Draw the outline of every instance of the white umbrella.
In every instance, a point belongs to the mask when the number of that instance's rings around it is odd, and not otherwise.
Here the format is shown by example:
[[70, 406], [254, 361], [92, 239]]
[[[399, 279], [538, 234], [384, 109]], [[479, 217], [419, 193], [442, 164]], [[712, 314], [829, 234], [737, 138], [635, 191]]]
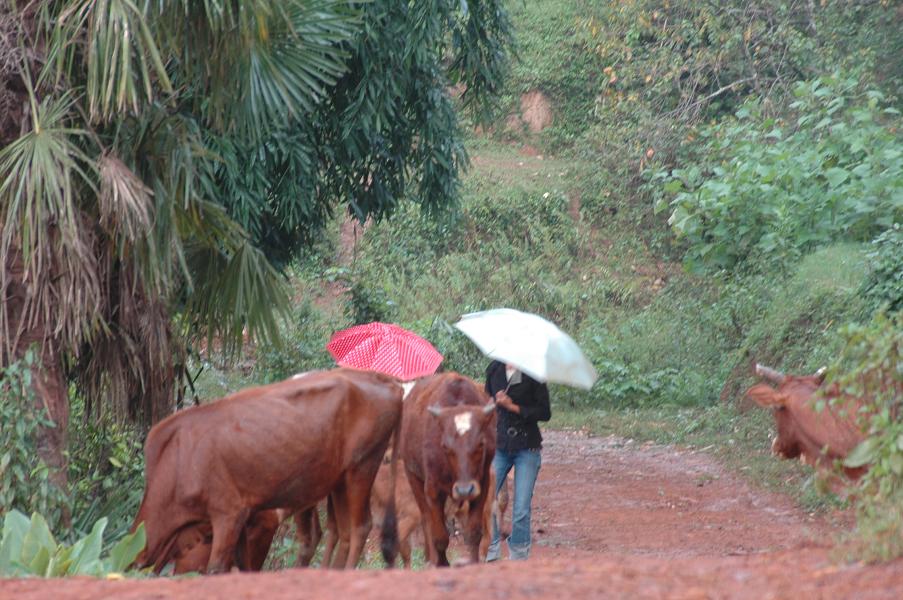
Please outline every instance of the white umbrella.
[[537, 315], [505, 308], [465, 314], [455, 326], [472, 340], [484, 354], [491, 358], [514, 365], [537, 381], [558, 383], [589, 390], [598, 377], [596, 370], [573, 339], [552, 323]]

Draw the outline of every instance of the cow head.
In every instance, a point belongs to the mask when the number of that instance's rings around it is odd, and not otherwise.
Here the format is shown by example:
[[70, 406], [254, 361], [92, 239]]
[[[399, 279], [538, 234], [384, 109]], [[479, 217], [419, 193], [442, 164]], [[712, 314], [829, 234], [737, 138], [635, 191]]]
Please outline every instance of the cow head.
[[487, 462], [494, 452], [495, 426], [495, 402], [491, 401], [483, 406], [465, 405], [447, 407], [429, 406], [428, 411], [438, 422], [441, 446], [455, 479], [452, 486], [452, 496], [455, 501], [462, 502], [479, 497], [481, 490], [480, 482]]
[[800, 458], [805, 459], [801, 433], [798, 428], [798, 423], [787, 406], [793, 403], [806, 403], [824, 381], [825, 369], [820, 369], [814, 376], [789, 376], [769, 368], [756, 364], [755, 373], [778, 387], [765, 384], [756, 384], [746, 391], [746, 395], [760, 406], [772, 409], [776, 424], [777, 434], [772, 443], [772, 453], [785, 458]]

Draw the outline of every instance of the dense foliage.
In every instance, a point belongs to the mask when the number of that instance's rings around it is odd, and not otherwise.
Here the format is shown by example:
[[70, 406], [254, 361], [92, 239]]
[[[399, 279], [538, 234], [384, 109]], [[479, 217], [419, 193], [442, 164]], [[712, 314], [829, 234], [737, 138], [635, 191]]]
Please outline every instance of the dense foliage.
[[851, 325], [846, 331], [846, 346], [839, 362], [841, 373], [838, 382], [844, 394], [863, 400], [864, 408], [861, 417], [865, 430], [869, 436], [847, 458], [844, 464], [849, 467], [868, 465], [869, 469], [859, 482], [860, 501], [858, 505], [857, 541], [862, 555], [871, 560], [887, 560], [903, 553], [903, 463], [903, 416], [900, 411], [903, 400], [903, 312], [892, 315], [880, 314], [868, 325]]
[[733, 268], [746, 259], [768, 265], [776, 258], [793, 259], [818, 246], [842, 240], [866, 241], [903, 219], [903, 137], [899, 132], [900, 115], [877, 90], [862, 90], [856, 80], [833, 77], [798, 83], [794, 90], [796, 100], [789, 105], [790, 114], [780, 118], [765, 117], [758, 103], [745, 104], [732, 119], [725, 119], [701, 131], [705, 162], [673, 170], [664, 182], [663, 191], [674, 193], [669, 222], [689, 245], [685, 261], [689, 268]]
[[30, 349], [21, 360], [0, 369], [0, 450], [0, 515], [16, 508], [39, 511], [56, 527], [64, 523], [70, 512], [70, 501], [67, 495], [51, 482], [49, 468], [39, 456], [36, 443], [36, 431], [41, 426], [52, 425], [47, 418], [46, 412], [35, 407], [35, 398], [31, 383], [32, 371], [35, 361], [35, 353]]

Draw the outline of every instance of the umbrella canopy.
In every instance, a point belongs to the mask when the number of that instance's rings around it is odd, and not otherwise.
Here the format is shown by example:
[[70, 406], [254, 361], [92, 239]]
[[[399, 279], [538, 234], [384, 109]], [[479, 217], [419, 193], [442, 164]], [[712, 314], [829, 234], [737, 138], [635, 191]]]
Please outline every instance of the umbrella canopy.
[[596, 370], [573, 339], [552, 323], [537, 315], [505, 308], [465, 314], [455, 326], [472, 340], [484, 354], [497, 360], [511, 364], [538, 381], [558, 383], [589, 390], [598, 377]]
[[373, 322], [352, 327], [335, 333], [326, 347], [339, 365], [382, 372], [406, 381], [434, 373], [443, 359], [442, 355], [426, 340], [412, 332], [393, 324]]

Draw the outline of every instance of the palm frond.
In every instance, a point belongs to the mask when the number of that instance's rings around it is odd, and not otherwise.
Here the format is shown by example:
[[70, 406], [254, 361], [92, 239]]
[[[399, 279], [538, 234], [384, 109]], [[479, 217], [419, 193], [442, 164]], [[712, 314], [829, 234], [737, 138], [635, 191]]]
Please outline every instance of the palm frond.
[[114, 235], [121, 235], [132, 242], [149, 233], [152, 222], [152, 191], [118, 158], [110, 154], [105, 154], [99, 159], [100, 191], [99, 196], [100, 224]]
[[[4, 224], [0, 240], [0, 264], [22, 263], [22, 280], [26, 286], [24, 317], [19, 324], [3, 323], [1, 334], [9, 345], [13, 343], [18, 330], [31, 327], [38, 322], [55, 323], [52, 335], [61, 337], [76, 347], [86, 331], [95, 326], [99, 292], [96, 262], [93, 253], [93, 230], [77, 207], [78, 193], [83, 189], [93, 190], [94, 163], [80, 148], [77, 142], [86, 135], [86, 131], [70, 126], [74, 99], [68, 92], [60, 97], [46, 97], [39, 104], [29, 86], [31, 129], [0, 151], [0, 220]], [[1, 283], [6, 286], [7, 273], [4, 268]], [[31, 85], [27, 71], [22, 80]]]
[[[183, 57], [179, 64], [185, 69], [185, 83], [193, 85], [203, 81], [207, 95], [206, 109], [212, 123], [222, 130], [236, 130], [245, 135], [254, 136], [283, 127], [285, 123], [307, 113], [346, 70], [347, 50], [343, 47], [356, 34], [360, 21], [357, 3], [343, 0], [257, 0], [235, 4], [221, 0], [207, 0], [202, 3], [179, 0], [161, 6], [161, 16], [168, 25], [163, 28], [174, 33], [168, 38], [174, 55]], [[198, 64], [197, 56], [202, 56], [206, 59]], [[179, 11], [172, 4], [182, 4]], [[193, 63], [186, 57], [194, 57]]]
[[86, 90], [90, 120], [106, 122], [127, 111], [138, 112], [141, 103], [153, 100], [155, 87], [159, 86], [164, 92], [172, 92], [172, 87], [156, 40], [148, 25], [148, 15], [130, 0], [70, 0], [59, 13], [52, 26], [48, 54], [58, 79], [65, 73], [71, 73], [75, 54], [83, 52], [86, 71]]
[[244, 328], [256, 340], [269, 344], [280, 344], [278, 318], [289, 315], [289, 298], [285, 280], [267, 260], [263, 253], [251, 244], [244, 230], [231, 220], [220, 205], [201, 201], [192, 206], [192, 210], [180, 213], [178, 220], [183, 231], [196, 228], [205, 234], [194, 238], [194, 242], [186, 245], [187, 264], [192, 277], [185, 291], [182, 314], [197, 337], [206, 337], [211, 348], [215, 339], [221, 342], [223, 351], [228, 357], [242, 347]]

